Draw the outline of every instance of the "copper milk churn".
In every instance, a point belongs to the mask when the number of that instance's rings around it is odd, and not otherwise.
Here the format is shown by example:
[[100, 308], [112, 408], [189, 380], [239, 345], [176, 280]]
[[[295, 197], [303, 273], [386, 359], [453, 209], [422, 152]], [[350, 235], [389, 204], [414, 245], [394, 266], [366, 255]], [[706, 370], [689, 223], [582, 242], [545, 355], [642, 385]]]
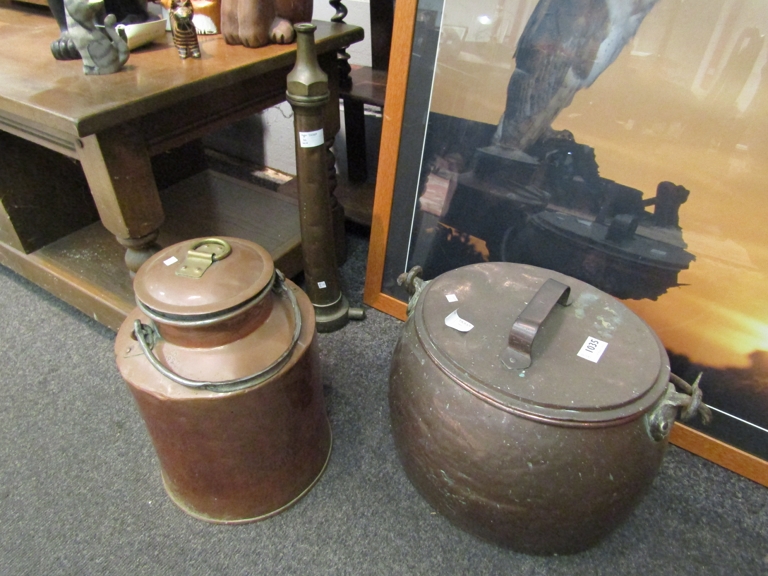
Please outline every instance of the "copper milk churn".
[[283, 510], [309, 491], [324, 470], [331, 450], [331, 434], [319, 379], [313, 306], [305, 294], [276, 269], [268, 252], [252, 242], [233, 238], [209, 238], [183, 242], [160, 251], [141, 266], [134, 281], [137, 306], [118, 330], [115, 347], [118, 368], [128, 385], [145, 422], [160, 463], [163, 483], [170, 498], [186, 512], [200, 519], [220, 523], [240, 523], [264, 519]]
[[678, 407], [692, 399], [669, 384], [670, 368], [666, 351], [652, 329], [619, 301], [585, 283], [553, 271], [512, 263], [483, 263], [452, 270], [425, 284], [416, 269], [400, 278], [414, 295], [409, 306], [409, 317], [394, 352], [390, 377], [390, 404], [392, 427], [398, 455], [411, 482], [429, 503], [459, 527], [504, 546], [534, 554], [574, 553], [592, 546], [629, 516], [650, 486], [660, 466]]

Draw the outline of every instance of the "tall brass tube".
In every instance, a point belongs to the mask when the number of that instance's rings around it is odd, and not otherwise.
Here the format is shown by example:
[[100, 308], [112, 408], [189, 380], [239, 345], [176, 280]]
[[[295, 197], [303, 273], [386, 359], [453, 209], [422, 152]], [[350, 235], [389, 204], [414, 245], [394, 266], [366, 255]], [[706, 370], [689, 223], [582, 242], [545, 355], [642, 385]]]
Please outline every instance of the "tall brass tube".
[[305, 285], [305, 289], [315, 309], [318, 332], [329, 332], [341, 328], [351, 319], [364, 319], [364, 310], [350, 307], [340, 288], [338, 277], [333, 224], [329, 192], [327, 158], [324, 131], [324, 112], [329, 99], [328, 77], [319, 66], [314, 40], [315, 25], [306, 23], [295, 25], [297, 40], [297, 57], [295, 66], [287, 78], [287, 98], [293, 109], [296, 147], [296, 160]]

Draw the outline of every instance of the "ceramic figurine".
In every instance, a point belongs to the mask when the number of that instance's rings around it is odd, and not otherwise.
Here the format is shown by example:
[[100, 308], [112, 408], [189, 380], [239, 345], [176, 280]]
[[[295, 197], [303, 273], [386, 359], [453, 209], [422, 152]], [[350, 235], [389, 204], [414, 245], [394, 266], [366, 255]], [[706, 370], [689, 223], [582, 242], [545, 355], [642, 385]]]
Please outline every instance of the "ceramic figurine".
[[[68, 29], [64, 0], [48, 0], [48, 5], [60, 29], [60, 37], [51, 43], [51, 52], [56, 60], [69, 60], [82, 58]], [[115, 15], [117, 23], [126, 25], [145, 22], [149, 17], [146, 7], [146, 0], [104, 0], [104, 7], [96, 17], [97, 24], [102, 25], [107, 13]]]
[[293, 42], [295, 37], [292, 24], [311, 21], [313, 6], [312, 0], [221, 0], [221, 31], [228, 44], [241, 45], [255, 48], [271, 43], [278, 43], [285, 44]]
[[170, 15], [170, 19], [174, 43], [178, 51], [181, 58], [185, 59], [190, 56], [197, 58], [201, 57], [197, 36], [197, 32], [193, 23], [194, 11], [190, 0], [173, 0], [171, 6]]
[[121, 38], [115, 29], [116, 17], [111, 13], [104, 18], [104, 27], [98, 26], [99, 17], [104, 11], [104, 0], [64, 0], [68, 32], [83, 60], [83, 68], [86, 75], [110, 74], [118, 71], [129, 58], [129, 49], [126, 42]]

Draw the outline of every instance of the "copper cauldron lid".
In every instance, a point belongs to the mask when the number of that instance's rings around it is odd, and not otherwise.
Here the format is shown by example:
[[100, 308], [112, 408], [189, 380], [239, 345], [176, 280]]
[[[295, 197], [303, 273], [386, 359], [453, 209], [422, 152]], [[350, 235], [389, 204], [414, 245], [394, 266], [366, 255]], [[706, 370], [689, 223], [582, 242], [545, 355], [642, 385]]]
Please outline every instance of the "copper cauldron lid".
[[235, 238], [220, 237], [216, 238], [201, 238], [179, 243], [162, 250], [146, 261], [138, 271], [134, 280], [134, 291], [139, 304], [157, 314], [176, 319], [208, 317], [235, 308], [254, 298], [268, 287], [274, 275], [274, 264], [268, 252], [257, 244]]
[[419, 340], [439, 367], [469, 391], [505, 409], [539, 419], [588, 424], [607, 423], [631, 418], [649, 409], [665, 392], [669, 376], [668, 357], [660, 341], [647, 324], [615, 298], [583, 282], [556, 272], [531, 266], [507, 263], [484, 263], [464, 267], [445, 273], [427, 284], [419, 297], [413, 316]]

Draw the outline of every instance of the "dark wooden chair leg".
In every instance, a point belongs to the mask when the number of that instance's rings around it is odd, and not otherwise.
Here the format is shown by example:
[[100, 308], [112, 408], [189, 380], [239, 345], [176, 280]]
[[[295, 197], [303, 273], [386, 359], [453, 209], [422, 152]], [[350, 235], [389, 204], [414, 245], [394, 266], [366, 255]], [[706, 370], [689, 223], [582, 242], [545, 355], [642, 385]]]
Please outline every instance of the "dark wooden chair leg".
[[364, 103], [350, 98], [344, 98], [344, 111], [347, 157], [347, 169], [349, 181], [357, 183], [366, 181], [368, 176], [366, 160], [366, 148]]

